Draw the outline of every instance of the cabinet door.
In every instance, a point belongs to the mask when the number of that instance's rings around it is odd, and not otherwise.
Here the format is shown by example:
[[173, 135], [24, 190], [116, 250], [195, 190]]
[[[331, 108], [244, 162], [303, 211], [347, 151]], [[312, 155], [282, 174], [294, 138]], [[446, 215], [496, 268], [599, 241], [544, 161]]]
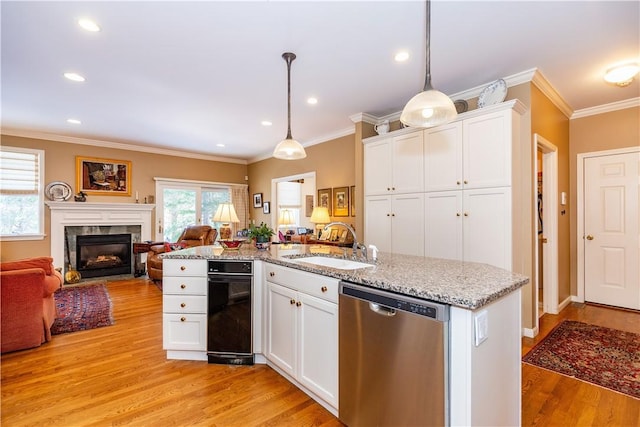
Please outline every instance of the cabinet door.
[[511, 253], [511, 192], [509, 188], [491, 188], [493, 189], [465, 190], [463, 196], [464, 214], [463, 218], [464, 260], [469, 261], [485, 263], [498, 267], [512, 270]]
[[338, 323], [337, 304], [326, 301], [303, 293], [298, 293], [299, 308], [299, 341], [300, 345], [299, 362], [299, 374], [298, 378], [301, 383], [331, 405], [337, 408], [338, 380]]
[[370, 196], [365, 198], [365, 234], [364, 241], [368, 244], [376, 245], [379, 250], [385, 252], [391, 252], [391, 196]]
[[393, 196], [392, 201], [391, 249], [392, 253], [419, 256], [424, 256], [424, 195], [421, 193], [417, 194], [409, 194]]
[[[424, 188], [424, 166], [423, 143], [423, 132], [419, 131], [410, 134], [398, 136], [393, 138], [392, 148], [393, 152], [392, 163], [392, 186], [391, 188], [393, 193], [409, 193], [422, 192]], [[389, 163], [389, 158], [386, 162]]]
[[297, 293], [291, 289], [268, 282], [267, 283], [267, 357], [284, 371], [293, 377], [295, 376], [296, 356], [297, 314], [296, 301]]
[[463, 228], [462, 205], [462, 191], [451, 191], [427, 193], [425, 200], [425, 256], [444, 259], [463, 260], [462, 232]]
[[461, 189], [463, 176], [462, 167], [462, 122], [456, 122], [445, 125], [425, 130], [424, 133], [424, 171], [425, 191], [439, 191]]
[[207, 314], [191, 314], [165, 313], [163, 316], [163, 348], [167, 350], [206, 351], [207, 335]]
[[392, 151], [391, 147], [392, 139], [388, 138], [380, 141], [369, 143], [364, 146], [364, 185], [365, 195], [376, 195], [389, 193], [391, 190], [392, 177], [391, 172], [391, 165]]
[[463, 165], [465, 189], [511, 186], [511, 129], [512, 111], [508, 110], [468, 119], [463, 121]]

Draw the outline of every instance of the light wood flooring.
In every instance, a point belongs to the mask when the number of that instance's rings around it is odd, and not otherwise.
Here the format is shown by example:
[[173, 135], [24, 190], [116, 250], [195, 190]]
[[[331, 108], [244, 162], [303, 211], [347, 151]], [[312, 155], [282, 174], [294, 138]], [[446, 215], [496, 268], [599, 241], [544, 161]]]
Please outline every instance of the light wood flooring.
[[[240, 367], [208, 364], [201, 362], [167, 360], [162, 345], [161, 292], [149, 281], [142, 279], [110, 281], [108, 286], [114, 306], [115, 326], [55, 336], [53, 341], [38, 348], [1, 355], [1, 426], [105, 426], [110, 425], [167, 426], [343, 426], [335, 417], [267, 366]], [[523, 364], [523, 426], [640, 426], [640, 401], [598, 387]], [[640, 333], [640, 314], [590, 306], [571, 306], [557, 316], [544, 315], [541, 321], [541, 334], [535, 339], [523, 339], [523, 352], [527, 351], [564, 317]]]

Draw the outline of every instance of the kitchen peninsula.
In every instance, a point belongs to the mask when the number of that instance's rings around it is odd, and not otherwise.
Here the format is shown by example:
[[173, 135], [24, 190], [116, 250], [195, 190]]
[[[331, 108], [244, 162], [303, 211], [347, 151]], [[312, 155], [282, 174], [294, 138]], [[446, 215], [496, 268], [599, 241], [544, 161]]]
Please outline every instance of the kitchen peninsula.
[[[484, 264], [380, 253], [374, 265], [365, 268], [339, 269], [305, 262], [304, 258], [312, 256], [341, 257], [345, 251], [341, 248], [316, 245], [281, 244], [260, 252], [248, 245], [234, 251], [224, 251], [219, 256], [213, 246], [196, 247], [164, 254], [164, 293], [185, 291], [184, 282], [206, 290], [207, 260], [253, 260], [253, 349], [258, 363], [266, 363], [295, 384], [334, 414], [338, 416], [338, 339], [338, 284], [339, 280], [449, 305], [447, 361], [449, 369], [448, 388], [450, 425], [519, 425], [521, 402], [521, 360], [520, 348], [521, 326], [520, 288], [529, 281], [526, 277]], [[319, 336], [296, 344], [290, 357], [278, 347], [282, 341], [280, 327], [301, 320], [301, 313], [282, 322], [280, 311], [289, 306], [289, 300], [292, 306], [312, 306], [325, 314], [326, 326], [318, 331]], [[169, 358], [206, 360], [206, 313], [203, 321], [196, 323], [195, 343], [173, 345], [166, 335], [190, 324], [186, 314], [168, 313], [165, 307], [164, 323], [165, 339], [163, 344]], [[314, 342], [322, 346], [313, 348], [304, 348]], [[321, 348], [324, 354], [317, 354], [317, 348]], [[320, 370], [314, 377], [314, 367]], [[409, 348], [397, 351], [414, 351]]]

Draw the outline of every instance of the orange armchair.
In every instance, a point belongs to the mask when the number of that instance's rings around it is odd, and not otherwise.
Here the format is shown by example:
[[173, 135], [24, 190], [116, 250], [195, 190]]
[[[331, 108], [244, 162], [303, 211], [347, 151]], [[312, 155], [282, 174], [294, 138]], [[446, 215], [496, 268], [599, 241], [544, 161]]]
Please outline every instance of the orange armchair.
[[217, 230], [209, 226], [204, 226], [192, 226], [185, 228], [175, 244], [171, 244], [157, 245], [151, 246], [147, 259], [147, 272], [150, 279], [158, 281], [162, 281], [162, 259], [159, 255], [171, 250], [170, 247], [178, 244], [181, 248], [185, 248], [197, 246], [212, 245], [217, 237]]
[[62, 275], [54, 269], [52, 257], [40, 257], [0, 263], [0, 290], [1, 294], [0, 331], [1, 353], [36, 347], [52, 339], [50, 329], [56, 319], [56, 307], [54, 297], [54, 292], [62, 287], [63, 281]]

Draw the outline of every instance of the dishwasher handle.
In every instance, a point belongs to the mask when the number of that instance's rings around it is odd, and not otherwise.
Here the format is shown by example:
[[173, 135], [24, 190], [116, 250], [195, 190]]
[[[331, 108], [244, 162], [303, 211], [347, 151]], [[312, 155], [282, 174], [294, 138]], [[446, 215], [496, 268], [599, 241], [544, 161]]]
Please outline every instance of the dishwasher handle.
[[369, 302], [369, 306], [370, 310], [377, 314], [388, 317], [392, 317], [396, 315], [396, 310], [388, 307], [383, 306], [379, 304], [371, 302]]

